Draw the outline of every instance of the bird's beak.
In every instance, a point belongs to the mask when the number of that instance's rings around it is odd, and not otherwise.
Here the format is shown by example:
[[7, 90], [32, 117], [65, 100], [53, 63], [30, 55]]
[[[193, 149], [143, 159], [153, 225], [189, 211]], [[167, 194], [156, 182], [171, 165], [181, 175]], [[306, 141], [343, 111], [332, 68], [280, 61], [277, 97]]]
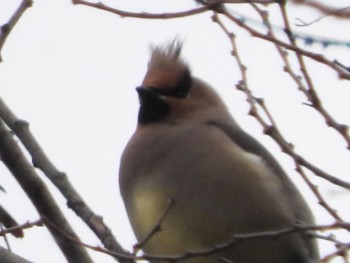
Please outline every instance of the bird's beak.
[[136, 88], [137, 93], [138, 92], [140, 104], [139, 119], [139, 123], [149, 123], [158, 120], [162, 118], [168, 114], [170, 110], [168, 103], [164, 100], [164, 96], [156, 89], [149, 87], [140, 86]]
[[144, 86], [140, 86], [136, 88], [136, 90], [139, 96], [139, 98], [141, 105], [145, 103], [145, 102], [147, 103], [152, 102], [153, 104], [155, 100], [156, 101], [162, 100], [162, 95], [157, 89], [149, 87]]
[[144, 96], [159, 96], [159, 94], [156, 89], [153, 89], [149, 87], [145, 86], [138, 86], [136, 89], [136, 90], [141, 97]]

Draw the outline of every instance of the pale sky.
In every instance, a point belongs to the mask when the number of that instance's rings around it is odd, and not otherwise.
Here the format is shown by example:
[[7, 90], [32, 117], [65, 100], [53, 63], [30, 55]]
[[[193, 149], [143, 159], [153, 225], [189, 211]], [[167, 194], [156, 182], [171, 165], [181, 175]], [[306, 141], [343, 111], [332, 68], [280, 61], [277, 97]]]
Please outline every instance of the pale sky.
[[[241, 79], [235, 60], [230, 56], [231, 48], [229, 40], [211, 19], [211, 12], [187, 18], [168, 20], [146, 20], [121, 18], [113, 14], [82, 6], [74, 6], [67, 0], [35, 0], [33, 7], [27, 10], [9, 37], [2, 51], [3, 61], [0, 65], [0, 95], [19, 118], [29, 121], [31, 130], [49, 157], [60, 170], [67, 173], [71, 182], [90, 207], [101, 216], [124, 247], [130, 249], [135, 242], [119, 195], [118, 180], [119, 159], [125, 145], [135, 129], [138, 107], [136, 88], [141, 82], [146, 69], [150, 44], [163, 44], [177, 37], [184, 40], [183, 56], [189, 63], [194, 74], [211, 84], [221, 94], [238, 123], [267, 147], [281, 163], [306, 197], [319, 224], [334, 222], [320, 206], [293, 168], [293, 163], [268, 136], [264, 136], [256, 120], [247, 115], [248, 107], [243, 94], [235, 89], [235, 84]], [[236, 34], [242, 58], [248, 67], [249, 83], [257, 96], [264, 97], [281, 131], [303, 156], [323, 169], [341, 178], [348, 180], [350, 156], [341, 137], [325, 125], [317, 112], [301, 103], [307, 102], [288, 75], [282, 72], [282, 63], [272, 45], [253, 38], [235, 26], [230, 28]], [[336, 74], [325, 66], [309, 63], [311, 74], [326, 107], [339, 122], [350, 124], [349, 103], [350, 93], [349, 82], [338, 80]], [[13, 252], [37, 263], [58, 263], [66, 262], [44, 227], [25, 230], [25, 239], [19, 240], [9, 237]], [[22, 191], [4, 166], [0, 166], [1, 184], [8, 194], [0, 193], [1, 204], [7, 208], [20, 223], [38, 220], [38, 215]], [[327, 18], [306, 28], [298, 28], [298, 31], [350, 41], [349, 22]], [[141, 4], [137, 1], [115, 1], [115, 6], [132, 11], [167, 12], [187, 9], [189, 1], [158, 1]], [[350, 220], [348, 209], [350, 194], [310, 175], [325, 195], [346, 219]], [[65, 207], [65, 201], [49, 181], [45, 180], [68, 218], [84, 242], [93, 245], [101, 244], [74, 213]], [[337, 59], [350, 66], [349, 48], [329, 48], [325, 50], [317, 45], [311, 47], [316, 52], [324, 52], [329, 59]], [[0, 0], [0, 24], [6, 22], [11, 12], [18, 4], [18, 0]], [[311, 21], [320, 16], [308, 9], [292, 9], [291, 22], [296, 22], [295, 17]], [[108, 256], [91, 251], [94, 262], [116, 262]], [[253, 15], [246, 6], [231, 5], [231, 10]], [[323, 254], [329, 253], [334, 248], [321, 244]], [[281, 20], [276, 16], [274, 21], [277, 25]], [[4, 242], [0, 238], [0, 245], [4, 246]]]

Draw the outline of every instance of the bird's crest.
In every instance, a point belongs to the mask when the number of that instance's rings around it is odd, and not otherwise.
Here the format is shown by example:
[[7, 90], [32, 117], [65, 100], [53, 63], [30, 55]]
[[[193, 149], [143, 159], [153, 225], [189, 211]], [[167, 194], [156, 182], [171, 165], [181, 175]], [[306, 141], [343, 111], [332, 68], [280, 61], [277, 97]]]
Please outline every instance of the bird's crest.
[[177, 87], [179, 83], [181, 83], [185, 77], [188, 77], [189, 72], [189, 68], [187, 64], [182, 60], [180, 56], [182, 47], [182, 43], [176, 40], [165, 46], [160, 46], [152, 47], [152, 51], [150, 60], [148, 64], [148, 69], [143, 81], [142, 85], [144, 86], [157, 88], [159, 89], [170, 90]]

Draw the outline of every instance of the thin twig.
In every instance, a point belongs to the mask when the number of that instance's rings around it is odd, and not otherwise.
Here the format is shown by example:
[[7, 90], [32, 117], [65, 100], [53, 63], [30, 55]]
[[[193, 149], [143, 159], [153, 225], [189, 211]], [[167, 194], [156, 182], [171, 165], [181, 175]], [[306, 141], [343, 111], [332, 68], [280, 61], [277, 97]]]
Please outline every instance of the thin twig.
[[220, 0], [219, 2], [227, 4], [231, 4], [248, 3], [265, 4], [270, 4], [277, 3], [281, 0]]
[[61, 228], [61, 227], [56, 225], [56, 224], [47, 218], [43, 217], [42, 219], [45, 223], [49, 225], [68, 239], [78, 245], [84, 247], [91, 249], [95, 251], [110, 255], [118, 259], [119, 262], [135, 262], [136, 257], [133, 255], [129, 253], [125, 252], [112, 251], [101, 247], [95, 246], [90, 245], [81, 241], [68, 233]]
[[[337, 131], [341, 135], [345, 141], [347, 145], [347, 149], [350, 150], [350, 136], [348, 132], [348, 127], [344, 124], [339, 124], [329, 113], [324, 107], [321, 100], [318, 95], [313, 83], [312, 79], [309, 73], [305, 64], [304, 59], [301, 53], [295, 53], [299, 63], [301, 71], [307, 84], [307, 88], [300, 86], [299, 89], [303, 92], [314, 109], [318, 111], [324, 119], [327, 125], [331, 127]], [[280, 7], [285, 27], [285, 31], [287, 35], [292, 46], [298, 48], [294, 38], [292, 37], [290, 24], [289, 21], [286, 9], [285, 4], [281, 4]], [[336, 64], [333, 62], [334, 66]]]
[[[171, 13], [159, 13], [137, 12], [132, 12], [123, 10], [108, 6], [101, 2], [95, 3], [83, 0], [72, 0], [72, 3], [78, 5], [83, 5], [113, 13], [122, 17], [134, 18], [145, 19], [170, 19], [186, 17], [199, 14], [208, 11], [207, 6], [200, 7], [189, 10]], [[218, 4], [233, 4], [252, 3], [269, 4], [278, 2], [278, 0], [218, 0], [216, 1], [205, 1], [207, 5], [211, 5], [211, 2]]]
[[1, 26], [0, 31], [0, 62], [2, 62], [2, 60], [1, 51], [6, 40], [12, 30], [20, 18], [28, 8], [32, 6], [32, 0], [22, 0], [22, 1], [19, 6], [11, 17], [9, 21], [5, 24]]
[[318, 201], [319, 204], [335, 219], [342, 222], [344, 221], [340, 216], [335, 209], [332, 208], [324, 198], [319, 191], [317, 186], [313, 184], [309, 178], [306, 175], [302, 168], [302, 166], [297, 163], [295, 163], [296, 167], [296, 171], [300, 174], [309, 187], [316, 197]]
[[350, 80], [350, 73], [338, 66], [332, 61], [327, 59], [323, 55], [308, 51], [295, 46], [291, 45], [280, 40], [270, 36], [262, 33], [250, 27], [238, 18], [234, 16], [224, 9], [221, 13], [230, 20], [232, 21], [240, 27], [244, 29], [248, 32], [253, 36], [276, 44], [287, 49], [311, 59], [322, 64], [326, 65], [332, 69], [337, 72], [339, 78], [344, 79]]
[[329, 262], [334, 259], [334, 258], [339, 257], [343, 258], [344, 262], [343, 260], [344, 263], [348, 263], [348, 251], [350, 248], [350, 244], [346, 245], [348, 246], [343, 246], [338, 249], [334, 252], [328, 255], [324, 256], [320, 262], [321, 263], [325, 263]]
[[256, 233], [238, 234], [232, 235], [227, 241], [220, 244], [213, 244], [213, 246], [208, 248], [199, 249], [195, 251], [188, 251], [182, 254], [165, 256], [158, 256], [145, 254], [140, 256], [136, 256], [128, 254], [111, 251], [100, 247], [92, 246], [74, 238], [53, 223], [44, 218], [43, 217], [44, 222], [54, 228], [69, 240], [80, 246], [83, 246], [90, 249], [119, 258], [119, 259], [140, 261], [138, 260], [164, 261], [177, 262], [186, 259], [207, 256], [217, 252], [231, 248], [243, 242], [260, 239], [275, 239], [287, 235], [295, 233], [305, 233], [312, 238], [314, 236], [309, 232], [318, 230], [322, 231], [343, 228], [350, 228], [350, 224], [337, 222], [332, 224], [324, 225], [301, 226], [297, 225], [287, 228], [275, 230]]
[[[316, 197], [320, 205], [324, 207], [327, 212], [334, 218], [338, 221], [344, 221], [339, 215], [326, 201], [318, 190], [317, 186], [313, 184], [309, 178], [308, 178], [303, 170], [302, 166], [295, 161], [296, 170], [302, 177]], [[303, 82], [301, 81], [301, 77], [295, 74], [291, 66], [286, 53], [279, 45], [275, 44], [274, 45], [283, 61], [285, 65], [284, 71], [287, 72], [296, 83], [299, 89], [306, 89]], [[268, 34], [275, 38], [272, 26], [270, 22], [269, 17], [267, 12], [262, 10], [256, 5], [252, 3], [252, 6], [254, 9], [260, 16], [262, 20], [268, 31]], [[268, 115], [270, 120], [273, 121], [273, 119], [269, 112], [266, 109], [265, 111]], [[265, 103], [262, 107], [266, 107]], [[277, 126], [273, 122], [272, 125]]]
[[3, 236], [8, 233], [12, 233], [16, 231], [21, 230], [21, 231], [25, 229], [31, 228], [35, 226], [43, 226], [43, 223], [41, 219], [40, 219], [33, 222], [28, 222], [23, 224], [8, 228], [4, 229], [3, 228], [0, 232], [0, 236]]
[[305, 233], [309, 238], [313, 238], [313, 234], [309, 232], [320, 230], [322, 231], [326, 230], [342, 228], [344, 227], [349, 228], [350, 226], [349, 224], [335, 223], [333, 224], [325, 225], [303, 226], [298, 226], [298, 225], [288, 228], [281, 229], [273, 231], [269, 231], [256, 233], [238, 234], [232, 235], [230, 239], [226, 242], [219, 244], [213, 244], [212, 247], [194, 251], [187, 251], [181, 255], [167, 256], [162, 256], [144, 255], [136, 258], [138, 259], [155, 260], [164, 260], [172, 262], [177, 262], [186, 259], [197, 257], [201, 257], [210, 255], [214, 253], [228, 249], [236, 246], [240, 244], [251, 240], [264, 239], [275, 239], [287, 235], [295, 233]]
[[350, 243], [346, 242], [342, 242], [336, 239], [333, 234], [330, 234], [326, 236], [324, 235], [314, 233], [310, 233], [309, 235], [319, 239], [322, 240], [328, 241], [333, 243], [336, 248], [337, 249], [333, 252], [323, 257], [319, 262], [322, 263], [330, 262], [333, 259], [337, 257], [342, 257], [344, 261], [344, 263], [348, 263], [348, 251], [350, 248]]
[[314, 1], [296, 0], [292, 0], [293, 3], [296, 4], [314, 8], [315, 9], [323, 13], [328, 16], [331, 16], [339, 18], [348, 19], [350, 18], [350, 6], [349, 6], [342, 8], [335, 7], [321, 3], [318, 1]]
[[146, 244], [157, 232], [161, 231], [163, 222], [166, 217], [175, 204], [177, 202], [173, 199], [170, 199], [167, 207], [163, 214], [159, 219], [151, 230], [148, 234], [144, 239], [144, 240], [135, 245], [134, 244], [133, 251], [134, 249], [133, 254], [135, 254], [136, 255], [138, 251], [142, 249]]
[[170, 13], [158, 13], [136, 12], [131, 12], [122, 10], [112, 7], [106, 5], [101, 2], [94, 3], [82, 0], [72, 0], [73, 4], [79, 5], [83, 5], [98, 9], [109, 12], [113, 13], [122, 17], [134, 18], [145, 19], [169, 19], [180, 18], [198, 14], [208, 11], [209, 10], [205, 7], [201, 7], [192, 9], [180, 12]]
[[[308, 161], [303, 157], [297, 153], [292, 145], [286, 141], [286, 140], [282, 135], [277, 127], [277, 126], [270, 125], [266, 123], [263, 124], [265, 134], [270, 136], [278, 143], [281, 148], [281, 150], [289, 155], [293, 158], [295, 162], [307, 168], [311, 171], [316, 175], [334, 184], [342, 187], [350, 190], [350, 182], [340, 179], [324, 171], [317, 166], [313, 164]], [[263, 99], [258, 99], [256, 100], [268, 117], [271, 123], [274, 123], [272, 116], [266, 106]], [[253, 112], [253, 114], [257, 114], [257, 112]]]
[[[248, 81], [246, 73], [246, 67], [243, 63], [239, 55], [235, 38], [234, 34], [228, 31], [228, 30], [215, 13], [212, 19], [222, 28], [229, 38], [231, 42], [233, 49], [232, 54], [236, 59], [238, 65], [242, 76], [242, 80], [236, 85], [237, 89], [245, 93], [247, 97], [247, 101], [250, 107], [249, 114], [255, 118], [260, 123], [264, 130], [264, 133], [272, 137], [278, 144], [281, 148], [281, 150], [291, 156], [295, 161], [297, 163], [309, 169], [316, 175], [332, 183], [350, 190], [350, 182], [345, 181], [338, 178], [324, 171], [315, 165], [309, 162], [296, 152], [290, 143], [289, 144], [279, 131], [270, 113], [264, 103], [264, 100], [254, 97], [248, 85]], [[256, 102], [262, 108], [269, 120], [270, 124], [266, 122], [259, 112], [256, 106]]]

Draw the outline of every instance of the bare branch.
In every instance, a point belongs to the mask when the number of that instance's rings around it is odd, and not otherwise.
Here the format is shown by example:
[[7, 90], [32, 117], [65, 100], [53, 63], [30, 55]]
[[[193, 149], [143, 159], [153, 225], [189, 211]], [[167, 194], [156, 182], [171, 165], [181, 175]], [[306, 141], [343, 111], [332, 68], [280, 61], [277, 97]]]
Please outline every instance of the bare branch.
[[[314, 233], [314, 231], [325, 231], [341, 229], [345, 229], [350, 230], [350, 224], [345, 222], [335, 222], [335, 223], [323, 225], [312, 225], [310, 226], [296, 225], [286, 228], [274, 230], [255, 233], [238, 234], [234, 234], [225, 242], [219, 244], [215, 244], [211, 247], [195, 250], [197, 251], [188, 251], [182, 254], [161, 256], [151, 255], [145, 254], [138, 256], [110, 251], [100, 247], [92, 246], [75, 239], [58, 229], [64, 235], [72, 241], [80, 245], [93, 250], [99, 252], [123, 259], [128, 260], [133, 260], [137, 261], [141, 260], [162, 261], [177, 262], [186, 259], [207, 256], [212, 254], [238, 245], [243, 242], [259, 239], [275, 239], [287, 235], [295, 233], [305, 233], [308, 238], [315, 238], [326, 239], [324, 237]], [[344, 247], [348, 244], [340, 241], [334, 238], [328, 238], [327, 240]]]
[[[307, 87], [304, 87], [304, 85], [299, 86], [299, 88], [305, 95], [313, 108], [318, 111], [325, 120], [326, 124], [334, 129], [343, 137], [347, 144], [347, 149], [350, 150], [350, 137], [348, 131], [348, 127], [343, 124], [339, 124], [327, 111], [322, 104], [321, 100], [318, 95], [310, 75], [305, 64], [303, 56], [298, 51], [294, 54], [296, 54], [300, 67], [302, 73], [307, 84]], [[297, 47], [295, 40], [291, 34], [291, 29], [286, 9], [285, 5], [280, 5], [281, 12], [282, 14], [285, 27], [285, 31], [287, 34], [292, 46]], [[333, 62], [334, 66], [336, 64]]]
[[[230, 239], [226, 242], [220, 244], [216, 244], [209, 248], [193, 251], [188, 251], [180, 255], [166, 256], [142, 255], [144, 256], [137, 257], [137, 259], [153, 260], [164, 260], [172, 262], [175, 262], [190, 258], [207, 256], [220, 251], [237, 246], [243, 242], [246, 242], [250, 240], [265, 239], [275, 239], [287, 235], [295, 233], [304, 233], [310, 238], [314, 238], [318, 235], [314, 235], [312, 231], [316, 231], [319, 230], [323, 231], [327, 230], [343, 228], [349, 229], [350, 225], [345, 223], [332, 223], [334, 224], [325, 225], [303, 226], [297, 225], [293, 226], [293, 227], [275, 230], [256, 233], [238, 234], [232, 235]], [[334, 242], [339, 242], [338, 240], [334, 240]]]
[[4, 263], [33, 263], [19, 256], [4, 248], [0, 246], [0, 254], [1, 262]]
[[[264, 100], [254, 97], [252, 92], [249, 88], [248, 83], [248, 79], [246, 73], [246, 67], [243, 63], [239, 55], [235, 39], [235, 35], [229, 32], [219, 18], [217, 14], [214, 14], [213, 21], [218, 23], [218, 24], [224, 31], [230, 39], [233, 49], [232, 54], [236, 59], [238, 65], [242, 76], [242, 80], [236, 85], [237, 89], [245, 93], [247, 97], [247, 101], [250, 107], [249, 114], [257, 119], [264, 129], [264, 133], [270, 136], [278, 143], [281, 148], [281, 150], [291, 156], [295, 161], [297, 163], [309, 169], [316, 175], [337, 185], [345, 188], [350, 190], [350, 182], [345, 181], [338, 178], [324, 171], [315, 165], [309, 162], [300, 155], [295, 152], [294, 148], [283, 136], [279, 131], [270, 113], [264, 103]], [[255, 104], [258, 103], [264, 111], [270, 122], [270, 124], [266, 122], [259, 112]]]
[[277, 3], [281, 0], [220, 0], [222, 1], [218, 1], [222, 3], [229, 4], [249, 3], [264, 4], [268, 4]]
[[319, 204], [335, 219], [340, 222], [345, 222], [344, 219], [342, 219], [335, 209], [334, 209], [330, 206], [326, 200], [321, 194], [319, 191], [317, 186], [313, 184], [309, 178], [306, 175], [301, 165], [297, 163], [295, 163], [296, 167], [296, 171], [300, 174], [309, 187], [316, 197], [318, 201]]
[[164, 220], [176, 202], [174, 199], [170, 199], [169, 202], [168, 206], [161, 217], [160, 217], [158, 221], [152, 229], [144, 239], [144, 240], [140, 242], [134, 246], [134, 250], [133, 254], [137, 254], [138, 251], [143, 248], [146, 243], [158, 232], [161, 231], [161, 225]]
[[104, 223], [102, 218], [94, 213], [88, 206], [71, 184], [66, 174], [59, 171], [49, 159], [29, 129], [29, 125], [24, 121], [17, 118], [0, 97], [0, 116], [5, 122], [15, 133], [31, 155], [34, 166], [40, 169], [52, 182], [60, 191], [67, 200], [67, 204], [90, 228], [99, 238], [106, 248], [110, 250], [122, 253], [126, 253], [119, 243], [115, 239], [110, 230]]
[[[320, 205], [324, 207], [327, 212], [334, 218], [338, 221], [344, 221], [339, 215], [326, 201], [318, 190], [317, 186], [313, 184], [309, 178], [308, 178], [303, 170], [302, 166], [296, 162], [295, 163], [296, 167], [296, 171], [300, 174], [309, 187], [316, 197]], [[294, 72], [290, 64], [290, 62], [286, 52], [278, 45], [274, 45], [283, 61], [285, 65], [284, 70], [286, 72], [290, 75], [293, 81], [295, 81], [300, 90], [306, 90], [306, 88], [300, 77]], [[268, 30], [268, 34], [274, 37], [273, 29], [269, 19], [268, 13], [262, 10], [257, 6], [252, 4], [253, 7], [257, 12], [260, 16], [266, 26]], [[268, 111], [265, 104], [261, 106], [266, 109], [263, 110], [268, 114], [270, 120], [273, 121], [271, 114]], [[273, 124], [275, 127], [276, 125], [274, 122]]]
[[116, 251], [111, 251], [107, 249], [101, 247], [95, 246], [90, 245], [79, 240], [72, 236], [68, 233], [61, 229], [60, 226], [55, 225], [55, 224], [46, 218], [45, 220], [44, 218], [45, 223], [49, 224], [64, 236], [71, 241], [80, 246], [88, 248], [95, 251], [110, 255], [118, 259], [119, 262], [135, 262], [136, 258], [135, 256], [129, 253], [120, 252]]
[[183, 12], [169, 13], [158, 13], [160, 14], [155, 13], [139, 12], [141, 13], [134, 12], [130, 12], [114, 8], [113, 8], [102, 3], [103, 2], [94, 3], [82, 0], [72, 0], [73, 4], [78, 4], [87, 6], [102, 10], [113, 13], [122, 17], [134, 18], [145, 19], [169, 19], [180, 18], [198, 14], [208, 11], [209, 10], [205, 7], [201, 7], [190, 10], [182, 11]]
[[0, 231], [0, 236], [3, 236], [7, 234], [8, 233], [12, 233], [20, 230], [22, 233], [24, 229], [26, 229], [31, 228], [35, 226], [43, 226], [43, 223], [41, 219], [38, 220], [33, 222], [28, 222], [21, 225], [14, 226]]
[[222, 8], [222, 14], [230, 20], [232, 21], [240, 27], [244, 29], [248, 32], [253, 36], [276, 44], [287, 49], [320, 63], [326, 65], [332, 69], [337, 72], [339, 78], [350, 80], [350, 73], [337, 65], [332, 61], [329, 60], [322, 55], [302, 49], [296, 46], [291, 45], [275, 38], [271, 36], [261, 33], [258, 31], [247, 25], [242, 21], [238, 18], [231, 14], [226, 10]]
[[[302, 56], [297, 52], [295, 53], [298, 59], [300, 66], [300, 68], [303, 74], [307, 84], [307, 88], [304, 84], [301, 79], [301, 77], [294, 73], [291, 67], [287, 54], [281, 47], [281, 46], [275, 43], [275, 46], [283, 61], [285, 65], [284, 69], [291, 77], [296, 83], [299, 90], [303, 92], [303, 93], [311, 104], [311, 105], [324, 119], [327, 125], [333, 128], [342, 136], [345, 141], [347, 145], [347, 149], [350, 149], [350, 138], [347, 125], [338, 123], [328, 112], [323, 106], [321, 100], [318, 95], [307, 70]], [[254, 9], [258, 12], [262, 19], [268, 30], [268, 35], [274, 38], [275, 37], [270, 21], [269, 21], [267, 13], [262, 11], [255, 5], [253, 5]], [[287, 13], [284, 5], [280, 6], [285, 25], [285, 32], [287, 32], [292, 45], [297, 47], [294, 39], [292, 36], [290, 26], [288, 20]], [[338, 64], [335, 61], [334, 64]], [[343, 67], [343, 69], [347, 69]]]
[[[311, 163], [305, 159], [295, 151], [291, 143], [288, 143], [279, 130], [276, 125], [269, 125], [265, 121], [263, 125], [265, 134], [271, 136], [280, 146], [282, 151], [286, 153], [292, 157], [295, 161], [297, 163], [307, 168], [311, 171], [316, 175], [334, 184], [350, 190], [350, 182], [340, 179], [324, 171], [317, 166]], [[274, 123], [272, 116], [269, 112], [264, 102], [264, 100], [260, 99], [256, 99], [256, 101], [261, 107], [265, 113], [268, 117], [270, 122]], [[255, 117], [259, 115], [256, 110], [250, 113]], [[258, 119], [262, 119], [261, 117]]]
[[[14, 139], [12, 134], [5, 126], [1, 118], [0, 121], [0, 153], [3, 161], [18, 182], [31, 200], [40, 215], [50, 219], [72, 236], [78, 238], [74, 231], [67, 221], [44, 183], [37, 174], [33, 167], [29, 163], [23, 154], [20, 148]], [[46, 225], [53, 236], [57, 244], [65, 256], [68, 262], [92, 262], [85, 249], [75, 244], [63, 236], [55, 229], [48, 225]]]
[[32, 0], [22, 0], [21, 4], [19, 6], [15, 12], [7, 23], [1, 26], [0, 31], [0, 62], [2, 62], [2, 60], [1, 51], [6, 40], [8, 36], [20, 18], [27, 9], [32, 6]]
[[[23, 237], [23, 232], [20, 228], [14, 229], [13, 228], [18, 226], [18, 224], [14, 218], [0, 205], [0, 226], [4, 225], [6, 227], [6, 231], [8, 231], [10, 232], [7, 233], [11, 233], [16, 237]], [[0, 233], [1, 236], [1, 232], [5, 232], [5, 230], [2, 230]], [[11, 229], [13, 230], [11, 231], [8, 230]]]
[[349, 6], [342, 8], [338, 8], [322, 3], [318, 1], [293, 0], [291, 1], [295, 4], [302, 5], [313, 8], [328, 16], [333, 16], [339, 18], [345, 19], [349, 19], [350, 17], [350, 6]]

